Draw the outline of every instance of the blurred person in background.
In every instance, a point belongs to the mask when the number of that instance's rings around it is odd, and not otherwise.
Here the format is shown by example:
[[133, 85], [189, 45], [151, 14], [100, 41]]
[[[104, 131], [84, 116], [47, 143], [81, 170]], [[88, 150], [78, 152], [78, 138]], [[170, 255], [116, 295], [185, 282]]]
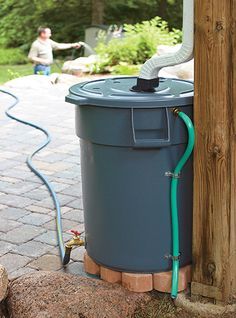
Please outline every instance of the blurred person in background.
[[38, 38], [32, 43], [31, 48], [29, 52], [28, 57], [30, 61], [34, 63], [34, 74], [38, 74], [49, 75], [51, 70], [50, 71], [50, 66], [53, 62], [53, 50], [64, 50], [74, 48], [80, 48], [81, 45], [78, 43], [59, 43], [52, 40], [50, 38], [52, 34], [50, 28], [46, 27], [39, 27], [38, 30]]

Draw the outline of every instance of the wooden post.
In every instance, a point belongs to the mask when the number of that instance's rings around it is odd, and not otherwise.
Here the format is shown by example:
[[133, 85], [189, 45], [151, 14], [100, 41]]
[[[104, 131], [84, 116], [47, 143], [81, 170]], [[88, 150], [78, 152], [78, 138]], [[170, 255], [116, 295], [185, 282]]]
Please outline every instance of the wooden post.
[[196, 131], [196, 142], [194, 164], [194, 206], [193, 229], [193, 281], [191, 287], [192, 294], [208, 297], [223, 302], [229, 302], [236, 293], [236, 0], [195, 0], [195, 90], [194, 119]]

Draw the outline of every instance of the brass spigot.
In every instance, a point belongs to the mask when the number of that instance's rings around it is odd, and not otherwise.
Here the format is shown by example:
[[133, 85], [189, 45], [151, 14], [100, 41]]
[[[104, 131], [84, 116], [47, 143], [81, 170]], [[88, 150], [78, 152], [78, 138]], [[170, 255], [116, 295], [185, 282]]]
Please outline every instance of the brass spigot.
[[63, 265], [65, 265], [69, 263], [70, 259], [70, 255], [73, 247], [76, 246], [83, 246], [84, 244], [84, 240], [80, 238], [81, 233], [77, 231], [73, 230], [69, 231], [74, 234], [72, 239], [65, 244], [65, 254], [63, 260]]
[[82, 240], [80, 236], [81, 234], [80, 232], [73, 230], [69, 231], [74, 234], [73, 238], [70, 241], [65, 244], [65, 248], [71, 248], [72, 250], [73, 246], [82, 246], [84, 245], [84, 241]]

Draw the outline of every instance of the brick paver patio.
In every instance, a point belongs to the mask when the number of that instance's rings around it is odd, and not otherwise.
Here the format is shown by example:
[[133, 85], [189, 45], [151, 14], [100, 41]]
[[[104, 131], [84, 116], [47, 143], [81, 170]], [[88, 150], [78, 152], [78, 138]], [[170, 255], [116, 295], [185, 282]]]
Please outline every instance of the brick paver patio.
[[[4, 111], [8, 106], [12, 99], [1, 94], [1, 112], [0, 123], [1, 127], [0, 142], [0, 261], [8, 270], [10, 278], [14, 278], [25, 273], [40, 270], [64, 270], [70, 273], [81, 274], [83, 266], [82, 262], [84, 249], [80, 248], [73, 250], [71, 263], [67, 266], [66, 270], [62, 268], [60, 260], [55, 228], [55, 213], [52, 200], [46, 188], [42, 183], [28, 168], [25, 163], [26, 156], [32, 152], [39, 143], [45, 138], [41, 132], [9, 119], [4, 115]], [[83, 220], [80, 165], [79, 140], [75, 135], [74, 122], [74, 106], [64, 102], [64, 98], [68, 91], [68, 85], [57, 84], [47, 88], [29, 89], [16, 88], [8, 89], [20, 98], [20, 103], [12, 112], [22, 118], [40, 124], [49, 130], [52, 136], [52, 143], [38, 155], [34, 161], [35, 165], [48, 177], [57, 192], [62, 207], [64, 240], [68, 240], [70, 236], [69, 229], [83, 230]]]

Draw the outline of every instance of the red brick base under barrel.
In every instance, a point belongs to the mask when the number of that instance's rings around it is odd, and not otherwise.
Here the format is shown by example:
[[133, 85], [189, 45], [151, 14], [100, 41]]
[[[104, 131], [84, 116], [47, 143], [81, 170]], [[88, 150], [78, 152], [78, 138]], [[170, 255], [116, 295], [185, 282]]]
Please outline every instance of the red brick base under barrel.
[[[84, 255], [84, 267], [85, 271], [89, 274], [98, 275], [103, 280], [112, 283], [117, 283], [121, 284], [127, 289], [134, 292], [148, 292], [154, 290], [161, 292], [170, 293], [171, 291], [171, 279], [172, 273], [171, 271], [167, 272], [155, 273], [151, 274], [137, 273], [130, 273], [115, 271], [99, 265], [90, 258], [86, 252]], [[180, 268], [179, 275], [179, 282], [178, 291], [182, 291], [186, 289], [188, 285], [191, 281], [191, 265], [187, 265], [187, 266]]]

